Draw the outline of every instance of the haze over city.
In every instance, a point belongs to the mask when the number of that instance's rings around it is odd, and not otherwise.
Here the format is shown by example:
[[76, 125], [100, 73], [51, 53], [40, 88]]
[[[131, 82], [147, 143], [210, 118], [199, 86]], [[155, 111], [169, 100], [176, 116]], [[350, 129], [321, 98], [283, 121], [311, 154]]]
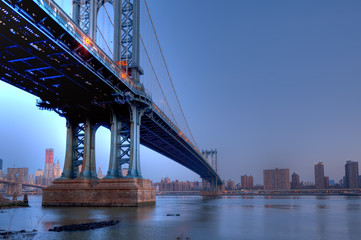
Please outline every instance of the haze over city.
[[[249, 174], [255, 176], [255, 183], [262, 183], [262, 169], [287, 168], [298, 173], [302, 181], [314, 181], [314, 163], [321, 161], [325, 163], [325, 174], [336, 181], [343, 177], [345, 160], [361, 161], [361, 111], [359, 106], [361, 85], [361, 34], [360, 30], [361, 16], [361, 2], [357, 1], [298, 1], [227, 1], [226, 5], [215, 1], [152, 1], [150, 6], [164, 52], [184, 111], [198, 145], [202, 149], [217, 149], [219, 170], [221, 177], [239, 182], [240, 175]], [[4, 167], [29, 167], [33, 173], [37, 167], [44, 168], [45, 148], [54, 148], [54, 158], [64, 164], [65, 146], [65, 119], [52, 112], [38, 110], [36, 106], [36, 98], [1, 81], [0, 82], [0, 156], [4, 161]], [[143, 147], [141, 151], [142, 177], [157, 181], [166, 176], [176, 179], [191, 180], [199, 178], [196, 174], [172, 161]], [[105, 174], [108, 167], [110, 132], [102, 127], [97, 134], [96, 161]]]

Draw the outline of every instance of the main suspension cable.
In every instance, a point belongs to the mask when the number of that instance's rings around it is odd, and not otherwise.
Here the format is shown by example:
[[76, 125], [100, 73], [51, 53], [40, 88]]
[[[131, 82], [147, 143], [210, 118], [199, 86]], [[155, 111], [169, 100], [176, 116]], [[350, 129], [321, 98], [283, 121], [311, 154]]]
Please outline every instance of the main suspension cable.
[[171, 85], [176, 98], [178, 104], [184, 119], [188, 130], [195, 145], [198, 147], [190, 129], [184, 113], [182, 107], [181, 107], [179, 99], [175, 90], [173, 82], [167, 65], [165, 59], [156, 31], [152, 18], [150, 14], [150, 11], [146, 0], [144, 0], [148, 15], [157, 41], [158, 46], [160, 50], [163, 61], [166, 68], [167, 73], [170, 80]]
[[144, 43], [143, 39], [141, 35], [139, 35], [141, 42], [143, 46], [149, 62], [155, 77], [158, 83], [160, 89], [167, 105], [174, 120], [177, 127], [179, 128], [178, 124], [175, 117], [174, 116], [172, 111], [170, 107], [166, 97], [160, 83], [154, 67], [151, 60], [147, 50]]

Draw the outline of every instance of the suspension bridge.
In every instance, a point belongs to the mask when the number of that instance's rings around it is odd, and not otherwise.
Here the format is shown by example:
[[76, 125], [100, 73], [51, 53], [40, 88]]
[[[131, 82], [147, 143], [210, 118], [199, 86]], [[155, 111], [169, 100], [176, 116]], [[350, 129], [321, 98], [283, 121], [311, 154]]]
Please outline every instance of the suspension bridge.
[[[67, 124], [66, 154], [62, 177], [54, 181], [52, 186], [44, 190], [43, 205], [67, 206], [71, 205], [92, 206], [137, 206], [142, 203], [150, 203], [155, 201], [154, 191], [149, 180], [143, 179], [141, 173], [139, 148], [141, 144], [161, 154], [195, 172], [216, 191], [222, 184], [215, 165], [208, 161], [196, 145], [180, 104], [156, 33], [147, 2], [138, 0], [73, 0], [70, 14], [66, 13], [57, 3], [51, 0], [0, 0], [0, 62], [1, 80], [32, 94], [39, 98], [37, 104], [40, 109], [51, 110], [66, 118]], [[111, 144], [109, 165], [106, 177], [100, 180], [96, 178], [95, 150], [95, 133], [101, 125], [111, 130]], [[141, 35], [141, 22], [147, 22], [152, 36]], [[126, 166], [129, 172], [123, 177], [122, 170]], [[152, 60], [157, 53], [161, 62]]]

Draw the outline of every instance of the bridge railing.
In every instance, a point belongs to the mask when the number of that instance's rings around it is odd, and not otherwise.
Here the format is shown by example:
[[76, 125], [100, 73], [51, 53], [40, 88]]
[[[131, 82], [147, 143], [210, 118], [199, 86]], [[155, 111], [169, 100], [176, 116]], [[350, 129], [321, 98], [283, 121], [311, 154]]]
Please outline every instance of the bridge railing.
[[144, 91], [143, 87], [139, 85], [134, 83], [118, 64], [117, 64], [85, 33], [77, 25], [62, 9], [61, 7], [57, 5], [54, 1], [50, 0], [33, 0], [40, 6], [51, 16], [55, 17], [58, 23], [66, 30], [76, 39], [90, 52], [101, 62], [111, 70], [113, 74], [123, 81], [126, 85], [136, 93], [140, 95], [150, 95]]

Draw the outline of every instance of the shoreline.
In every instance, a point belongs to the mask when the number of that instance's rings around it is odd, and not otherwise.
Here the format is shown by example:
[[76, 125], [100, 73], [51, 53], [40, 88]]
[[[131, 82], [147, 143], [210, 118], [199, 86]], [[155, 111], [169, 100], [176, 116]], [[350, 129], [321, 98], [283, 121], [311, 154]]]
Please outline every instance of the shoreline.
[[[361, 189], [324, 189], [320, 190], [312, 189], [303, 189], [301, 190], [267, 190], [245, 191], [234, 190], [232, 191], [224, 191], [217, 196], [361, 196]], [[156, 196], [200, 196], [202, 191], [189, 191], [191, 192], [183, 191], [163, 191], [161, 192], [156, 192]]]

